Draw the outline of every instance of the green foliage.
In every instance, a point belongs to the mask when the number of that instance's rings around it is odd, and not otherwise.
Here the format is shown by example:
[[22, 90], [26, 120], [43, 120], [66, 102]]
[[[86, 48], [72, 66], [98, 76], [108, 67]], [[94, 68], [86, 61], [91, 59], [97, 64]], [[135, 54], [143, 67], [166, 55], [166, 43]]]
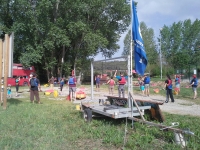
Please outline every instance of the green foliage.
[[129, 30], [126, 35], [124, 39], [124, 46], [123, 50], [122, 55], [129, 55], [131, 46], [130, 47], [131, 41], [131, 30]]
[[140, 23], [140, 28], [142, 36], [144, 42], [144, 46], [146, 51], [146, 53], [148, 60], [149, 65], [153, 64], [157, 64], [158, 60], [158, 53], [156, 49], [156, 46], [154, 38], [155, 34], [154, 36], [154, 32], [152, 28], [148, 28], [146, 24], [143, 22]]
[[191, 66], [192, 67], [194, 67], [198, 65], [198, 61], [197, 61], [200, 57], [199, 53], [200, 33], [200, 21], [197, 19], [193, 22], [192, 23], [190, 19], [183, 21], [179, 21], [178, 23], [174, 23], [170, 26], [165, 26], [162, 28], [161, 35], [161, 47], [164, 58], [163, 57], [165, 66], [170, 66], [174, 68], [175, 69], [187, 69]]
[[80, 72], [83, 68], [84, 64], [87, 60], [89, 56], [93, 56], [100, 52], [102, 52], [104, 56], [111, 57], [116, 52], [119, 47], [116, 43], [119, 38], [119, 34], [123, 33], [128, 27], [130, 19], [130, 14], [129, 5], [126, 4], [124, 0], [117, 0], [119, 1], [111, 0], [107, 1], [91, 0], [79, 1], [81, 0], [71, 0], [67, 1], [61, 0], [50, 0], [34, 1], [21, 0], [17, 1], [1, 1], [0, 10], [0, 30], [10, 34], [12, 30], [15, 34], [14, 62], [19, 62], [27, 66], [31, 65], [44, 66], [43, 68], [36, 68], [46, 72], [48, 77], [49, 71], [57, 75], [57, 69], [63, 65], [61, 60], [64, 60], [64, 63], [69, 64], [71, 69], [67, 69], [63, 70], [63, 74], [69, 74], [72, 68], [77, 67]]

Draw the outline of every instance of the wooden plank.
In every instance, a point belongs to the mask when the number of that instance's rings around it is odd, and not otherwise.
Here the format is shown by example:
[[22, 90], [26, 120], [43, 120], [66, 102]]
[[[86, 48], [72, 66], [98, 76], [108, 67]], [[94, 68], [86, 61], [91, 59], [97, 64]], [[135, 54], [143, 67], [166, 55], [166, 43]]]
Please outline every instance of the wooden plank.
[[1, 90], [2, 90], [2, 82], [1, 84], [2, 77], [2, 73], [3, 67], [2, 63], [3, 51], [3, 42], [1, 38], [0, 41], [0, 102], [3, 102], [3, 99], [2, 94], [3, 94]]
[[123, 100], [127, 100], [127, 98], [118, 97], [112, 96], [107, 96], [107, 98], [114, 99]]
[[[104, 108], [104, 111], [108, 113], [117, 112], [117, 113], [124, 112], [130, 112], [131, 110], [131, 108], [126, 108], [116, 109], [118, 108], [114, 109], [111, 109], [107, 108], [109, 109]], [[152, 107], [150, 106], [142, 106], [138, 108], [141, 110], [149, 109]], [[135, 106], [133, 109], [133, 111], [138, 110]]]
[[120, 106], [123, 106], [124, 104], [118, 101], [115, 102], [115, 103]]
[[4, 92], [3, 101], [3, 109], [6, 109], [7, 107], [7, 85], [8, 75], [8, 71], [9, 65], [8, 67], [9, 61], [9, 35], [7, 34], [5, 34], [5, 47], [4, 51], [5, 49], [4, 54], [4, 90], [3, 94]]
[[[135, 98], [135, 101], [144, 102], [146, 102], [154, 104], [163, 105], [164, 101], [160, 101], [149, 99], [141, 99]], [[107, 96], [108, 99], [113, 99], [122, 100], [126, 100], [127, 102], [127, 98], [124, 98], [112, 96]]]
[[137, 104], [137, 103], [134, 98], [133, 98], [131, 93], [129, 93], [129, 95], [132, 99], [134, 103], [137, 108], [140, 115], [143, 120], [145, 120], [145, 117], [144, 119], [143, 115], [140, 110], [138, 105]]
[[145, 121], [144, 120], [133, 117], [129, 117], [128, 119], [133, 120], [138, 122], [143, 123], [157, 127], [161, 128], [161, 130], [170, 130], [178, 133], [182, 133], [192, 135], [194, 135], [194, 133], [190, 131], [186, 130], [179, 129], [175, 128], [172, 126], [167, 126], [162, 124], [158, 124], [153, 122]]
[[163, 101], [150, 100], [138, 99], [134, 99], [137, 101], [142, 102], [146, 102], [155, 104], [162, 105], [164, 102], [165, 101], [161, 102]]
[[[118, 113], [114, 114], [116, 113], [108, 113], [100, 110], [94, 109], [92, 109], [93, 112], [106, 116], [116, 119], [120, 118], [131, 117], [131, 113], [130, 112]], [[137, 113], [132, 113], [133, 116], [140, 116], [140, 114], [136, 112]]]

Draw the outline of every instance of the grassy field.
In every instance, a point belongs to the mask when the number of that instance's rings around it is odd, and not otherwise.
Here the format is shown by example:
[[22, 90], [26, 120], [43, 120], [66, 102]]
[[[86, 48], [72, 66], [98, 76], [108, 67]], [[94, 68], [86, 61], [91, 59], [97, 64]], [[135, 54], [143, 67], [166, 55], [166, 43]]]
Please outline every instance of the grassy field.
[[[169, 131], [161, 131], [160, 129], [136, 122], [134, 122], [134, 129], [131, 128], [131, 121], [128, 120], [126, 125], [126, 119], [118, 119], [116, 120], [104, 117], [105, 118], [94, 118], [91, 123], [87, 123], [83, 120], [81, 112], [76, 110], [76, 105], [66, 100], [65, 97], [60, 97], [56, 99], [50, 96], [50, 97], [43, 95], [43, 92], [40, 93], [42, 104], [32, 104], [29, 100], [29, 94], [26, 89], [20, 89], [20, 91], [25, 91], [22, 93], [22, 98], [15, 97], [7, 100], [7, 109], [0, 108], [0, 149], [5, 150], [31, 150], [35, 149], [40, 150], [103, 150], [114, 150], [123, 148], [126, 150], [138, 150], [155, 149], [159, 150], [163, 149], [168, 150], [178, 150], [182, 148], [174, 142], [174, 133]], [[185, 116], [173, 115], [165, 113], [166, 122], [164, 122], [165, 125], [169, 125], [173, 122], [179, 122], [180, 124], [179, 128], [184, 129], [189, 129], [196, 134], [194, 136], [186, 136], [188, 142], [187, 149], [196, 150], [200, 149], [200, 132], [199, 128], [200, 120], [198, 117]], [[126, 140], [123, 139], [126, 134]]]

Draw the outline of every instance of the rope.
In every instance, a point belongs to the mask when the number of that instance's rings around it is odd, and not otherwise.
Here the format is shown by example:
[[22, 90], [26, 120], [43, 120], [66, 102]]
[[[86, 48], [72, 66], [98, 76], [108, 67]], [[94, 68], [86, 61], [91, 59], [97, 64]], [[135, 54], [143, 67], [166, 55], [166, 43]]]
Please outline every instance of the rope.
[[127, 116], [126, 119], [125, 128], [124, 135], [124, 139], [123, 148], [121, 149], [125, 150], [124, 149], [126, 142], [127, 129]]

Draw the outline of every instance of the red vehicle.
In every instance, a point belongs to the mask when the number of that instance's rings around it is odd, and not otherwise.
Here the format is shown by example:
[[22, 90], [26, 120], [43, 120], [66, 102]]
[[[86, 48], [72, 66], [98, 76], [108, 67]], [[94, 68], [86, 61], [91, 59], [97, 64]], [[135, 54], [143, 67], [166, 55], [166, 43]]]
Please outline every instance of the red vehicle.
[[25, 86], [28, 85], [29, 81], [30, 76], [29, 78], [29, 76], [31, 73], [35, 73], [35, 69], [34, 66], [29, 67], [25, 68], [24, 68], [22, 64], [17, 64], [13, 63], [13, 77], [9, 77], [7, 83], [8, 81], [8, 85], [13, 86], [15, 86], [15, 81], [16, 77], [20, 77], [19, 85], [21, 86]]

